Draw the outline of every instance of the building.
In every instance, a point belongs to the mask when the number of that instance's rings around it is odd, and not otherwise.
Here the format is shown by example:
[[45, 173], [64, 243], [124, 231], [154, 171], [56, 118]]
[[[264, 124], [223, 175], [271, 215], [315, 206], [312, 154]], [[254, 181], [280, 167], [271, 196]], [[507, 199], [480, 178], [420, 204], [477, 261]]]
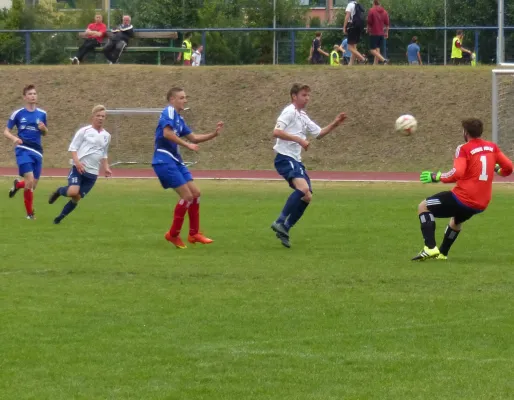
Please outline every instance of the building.
[[301, 5], [310, 8], [308, 13], [308, 17], [311, 18], [318, 17], [322, 24], [329, 23], [334, 21], [338, 12], [342, 9], [346, 8], [349, 0], [300, 0]]

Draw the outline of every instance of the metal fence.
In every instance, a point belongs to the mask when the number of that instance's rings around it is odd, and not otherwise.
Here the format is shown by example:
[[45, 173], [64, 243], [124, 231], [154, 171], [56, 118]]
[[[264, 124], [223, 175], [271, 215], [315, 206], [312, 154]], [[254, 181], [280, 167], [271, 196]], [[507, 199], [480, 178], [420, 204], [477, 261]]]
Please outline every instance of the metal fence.
[[[263, 52], [263, 48], [257, 48], [253, 39], [259, 35], [269, 35], [269, 46], [268, 55], [272, 51], [274, 38], [278, 64], [296, 64], [305, 63], [314, 30], [323, 32], [323, 46], [328, 52], [333, 44], [340, 43], [344, 37], [340, 27], [300, 28], [264, 28], [257, 28], [155, 29], [136, 29], [140, 32], [158, 31], [163, 32], [194, 32], [201, 35], [200, 43], [204, 46], [204, 64], [236, 64], [269, 63], [270, 58], [260, 61], [258, 53]], [[478, 61], [487, 64], [496, 62], [496, 48], [498, 27], [494, 26], [456, 26], [452, 27], [391, 27], [388, 39], [384, 41], [382, 53], [396, 64], [406, 62], [406, 48], [413, 36], [418, 36], [423, 62], [427, 64], [445, 64], [450, 59], [451, 41], [456, 30], [463, 30], [465, 34], [464, 46], [476, 53]], [[84, 29], [63, 29], [55, 30], [41, 29], [39, 30], [0, 30], [0, 34], [10, 34], [16, 42], [12, 49], [24, 49], [15, 53], [16, 64], [48, 64], [64, 62], [67, 58], [65, 48], [80, 44], [77, 33]], [[241, 46], [238, 59], [228, 57], [213, 57], [217, 50], [215, 43], [223, 39], [228, 45]], [[507, 26], [505, 30], [505, 61], [514, 61], [514, 26]], [[136, 56], [127, 54], [128, 60], [132, 57], [135, 62], [154, 63], [155, 58], [152, 54]], [[358, 48], [363, 52], [367, 52], [368, 42], [365, 34]], [[149, 39], [144, 45], [168, 45], [162, 41]], [[174, 46], [179, 46], [181, 42], [177, 40]], [[168, 56], [171, 61], [176, 56], [172, 55]], [[252, 56], [244, 57], [250, 52]]]

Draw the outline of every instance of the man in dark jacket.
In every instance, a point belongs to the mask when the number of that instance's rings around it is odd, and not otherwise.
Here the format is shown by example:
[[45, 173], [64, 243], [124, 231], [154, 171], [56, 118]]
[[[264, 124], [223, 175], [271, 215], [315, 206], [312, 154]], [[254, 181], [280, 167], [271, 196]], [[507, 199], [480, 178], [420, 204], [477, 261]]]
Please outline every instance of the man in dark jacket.
[[124, 48], [128, 45], [130, 39], [134, 36], [134, 32], [133, 27], [131, 24], [131, 17], [126, 14], [123, 18], [123, 23], [119, 26], [112, 30], [112, 35], [109, 40], [107, 44], [104, 48], [104, 54], [111, 64], [116, 64], [118, 61]]

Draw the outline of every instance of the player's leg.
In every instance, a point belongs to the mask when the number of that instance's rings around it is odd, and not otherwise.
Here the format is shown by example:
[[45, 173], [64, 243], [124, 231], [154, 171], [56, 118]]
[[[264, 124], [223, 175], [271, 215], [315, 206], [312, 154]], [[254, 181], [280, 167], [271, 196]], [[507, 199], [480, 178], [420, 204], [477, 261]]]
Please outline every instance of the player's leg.
[[439, 249], [441, 254], [439, 255], [438, 259], [446, 260], [449, 252], [452, 246], [453, 245], [462, 229], [462, 225], [465, 221], [469, 220], [472, 216], [480, 212], [479, 210], [464, 209], [462, 206], [460, 211], [453, 217], [451, 218], [449, 223], [445, 231], [445, 234], [441, 245]]
[[13, 198], [19, 190], [24, 188], [25, 186], [25, 182], [24, 180], [20, 180], [16, 178], [13, 182], [13, 185], [9, 191], [9, 198]]
[[81, 186], [84, 179], [83, 175], [79, 173], [76, 167], [72, 167], [72, 168], [68, 177], [68, 186], [59, 187], [54, 193], [52, 193], [49, 199], [49, 203], [52, 204], [61, 196], [70, 198], [70, 200], [66, 203], [61, 212], [54, 220], [54, 224], [58, 224], [77, 207], [78, 203], [81, 198]]
[[285, 222], [284, 225], [288, 233], [292, 227], [300, 220], [312, 199], [312, 189], [310, 179], [306, 172], [303, 168], [303, 178], [295, 178], [292, 182], [294, 187], [304, 193], [304, 196], [300, 199], [292, 210], [291, 213]]
[[125, 41], [118, 41], [113, 52], [113, 57], [112, 57], [115, 61], [112, 62], [114, 63], [118, 63], [122, 53], [127, 44]]
[[109, 39], [107, 43], [104, 47], [104, 55], [109, 62], [113, 63], [114, 61], [112, 54], [113, 50], [114, 49], [116, 44], [110, 39]]
[[[191, 175], [188, 170], [185, 176], [187, 181], [187, 185], [193, 197], [191, 204], [188, 209], [189, 220], [190, 224], [190, 228], [188, 237], [188, 241], [193, 244], [196, 243], [209, 244], [213, 242], [213, 240], [203, 235], [200, 231], [200, 191], [192, 179], [192, 177], [189, 179]], [[183, 168], [187, 170], [186, 166], [182, 166]]]
[[[34, 194], [34, 189], [36, 180], [34, 177], [34, 172], [32, 171], [26, 172], [23, 174], [25, 186], [24, 184], [24, 203], [26, 210], [27, 215], [27, 219], [35, 219], [34, 214], [33, 202]], [[33, 169], [32, 164], [26, 164], [20, 168], [29, 169]]]

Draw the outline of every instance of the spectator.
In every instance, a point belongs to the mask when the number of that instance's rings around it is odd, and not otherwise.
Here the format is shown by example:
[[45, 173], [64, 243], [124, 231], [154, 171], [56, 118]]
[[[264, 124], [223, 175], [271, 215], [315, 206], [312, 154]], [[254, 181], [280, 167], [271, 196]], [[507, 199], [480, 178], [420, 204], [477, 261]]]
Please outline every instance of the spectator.
[[197, 67], [201, 65], [202, 54], [201, 56], [201, 54], [203, 50], [203, 46], [196, 46], [196, 45], [193, 47], [194, 51], [192, 55], [192, 65], [193, 67]]
[[333, 66], [341, 66], [339, 53], [338, 51], [340, 50], [340, 46], [336, 44], [333, 46], [333, 50], [330, 54], [330, 65]]
[[387, 12], [380, 4], [380, 0], [373, 0], [373, 6], [369, 11], [367, 19], [367, 31], [370, 36], [370, 52], [374, 57], [374, 61], [373, 65], [378, 65], [379, 60], [385, 64], [389, 62], [381, 55], [380, 50], [384, 41], [384, 38], [388, 39], [389, 23], [389, 17]]
[[[184, 54], [184, 66], [191, 66], [192, 48], [191, 38], [192, 34], [189, 32], [187, 32], [184, 37], [184, 40], [182, 44], [182, 48], [185, 49]], [[180, 63], [182, 57], [182, 53], [179, 53], [177, 59]]]
[[418, 44], [418, 39], [415, 35], [412, 39], [410, 44], [408, 45], [406, 55], [408, 60], [408, 64], [411, 65], [422, 65], [422, 61], [420, 53], [420, 48]]
[[89, 24], [85, 32], [86, 38], [83, 43], [79, 48], [76, 56], [70, 59], [73, 64], [80, 64], [87, 53], [94, 51], [95, 48], [101, 46], [104, 37], [105, 37], [107, 29], [106, 25], [102, 22], [103, 18], [101, 14], [95, 14], [95, 22]]
[[348, 40], [346, 37], [342, 42], [340, 48], [341, 53], [342, 51], [342, 64], [344, 65], [348, 65], [350, 61], [351, 55], [352, 54], [348, 49]]
[[359, 43], [364, 24], [364, 9], [358, 2], [353, 0], [348, 3], [345, 12], [345, 17], [343, 29], [344, 34], [348, 36], [348, 49], [352, 54], [350, 58], [349, 65], [353, 65], [355, 58], [366, 64], [367, 60], [357, 49], [357, 44]]
[[122, 24], [116, 28], [112, 30], [112, 35], [107, 44], [104, 48], [104, 54], [110, 64], [114, 64], [118, 63], [118, 61], [124, 48], [128, 45], [130, 39], [134, 36], [134, 32], [133, 27], [131, 24], [131, 16], [125, 15], [122, 19]]
[[453, 38], [452, 45], [451, 60], [454, 65], [460, 65], [464, 63], [463, 54], [461, 53], [465, 52], [471, 56], [472, 52], [462, 46], [464, 35], [462, 30], [458, 30], [455, 37]]
[[315, 38], [312, 42], [310, 53], [308, 60], [313, 64], [323, 64], [324, 62], [322, 55], [329, 57], [328, 53], [321, 49], [321, 41], [322, 33], [320, 32], [316, 32], [315, 34]]

